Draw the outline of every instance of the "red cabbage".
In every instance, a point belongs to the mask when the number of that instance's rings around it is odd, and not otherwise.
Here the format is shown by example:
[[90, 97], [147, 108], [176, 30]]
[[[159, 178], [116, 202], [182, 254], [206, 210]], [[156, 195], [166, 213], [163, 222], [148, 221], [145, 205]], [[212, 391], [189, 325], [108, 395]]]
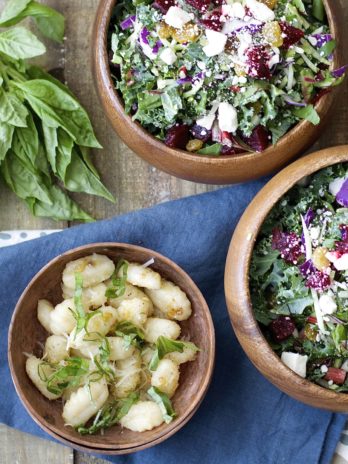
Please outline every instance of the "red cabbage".
[[336, 201], [341, 205], [345, 207], [348, 207], [348, 177], [344, 182], [336, 196]]
[[345, 73], [348, 67], [348, 65], [345, 65], [331, 72], [332, 76], [336, 78], [338, 78], [342, 77]]
[[134, 26], [134, 22], [136, 21], [136, 16], [134, 15], [132, 15], [123, 20], [120, 24], [121, 29], [124, 30], [131, 28]]

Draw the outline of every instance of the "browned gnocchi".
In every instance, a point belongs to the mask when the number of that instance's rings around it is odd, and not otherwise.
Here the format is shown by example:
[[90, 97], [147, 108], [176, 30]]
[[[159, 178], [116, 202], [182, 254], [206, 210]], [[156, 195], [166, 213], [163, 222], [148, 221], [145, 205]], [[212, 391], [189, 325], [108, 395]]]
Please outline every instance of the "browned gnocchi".
[[74, 427], [80, 434], [92, 434], [117, 424], [136, 432], [150, 430], [165, 422], [169, 423], [176, 416], [170, 400], [174, 396], [180, 382], [180, 364], [195, 360], [199, 349], [191, 341], [180, 339], [181, 329], [179, 322], [188, 319], [192, 312], [191, 304], [186, 294], [172, 282], [162, 278], [160, 274], [151, 268], [151, 262], [143, 264], [121, 260], [116, 264], [106, 255], [94, 254], [68, 263], [62, 273], [62, 300], [56, 304], [44, 299], [38, 301], [37, 318], [48, 334], [41, 359], [29, 354], [26, 363], [26, 371], [34, 385], [49, 400], [64, 399], [62, 415], [67, 426]]

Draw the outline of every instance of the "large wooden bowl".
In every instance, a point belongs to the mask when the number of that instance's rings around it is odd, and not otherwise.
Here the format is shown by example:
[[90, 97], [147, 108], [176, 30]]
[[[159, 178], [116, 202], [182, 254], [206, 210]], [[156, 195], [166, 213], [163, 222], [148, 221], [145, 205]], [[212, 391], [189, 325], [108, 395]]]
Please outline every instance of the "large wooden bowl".
[[322, 150], [301, 159], [292, 164], [277, 175], [259, 192], [244, 213], [234, 233], [230, 246], [227, 259], [225, 273], [225, 292], [230, 318], [237, 337], [244, 350], [252, 362], [266, 378], [283, 391], [291, 396], [312, 406], [340, 412], [348, 412], [348, 394], [334, 392], [319, 386], [297, 375], [284, 364], [272, 349], [264, 337], [254, 316], [249, 291], [249, 267], [254, 245], [260, 229], [267, 215], [282, 196], [302, 178], [330, 165], [348, 161], [348, 145]]
[[[92, 45], [95, 82], [101, 102], [106, 114], [115, 130], [121, 138], [132, 150], [149, 163], [170, 174], [191, 181], [215, 184], [224, 184], [244, 181], [256, 178], [276, 170], [284, 166], [291, 160], [311, 146], [321, 133], [324, 125], [328, 121], [330, 110], [334, 101], [334, 91], [322, 97], [316, 106], [321, 122], [317, 127], [306, 121], [301, 121], [275, 145], [260, 153], [248, 153], [232, 156], [205, 156], [194, 154], [178, 149], [170, 148], [147, 132], [138, 122], [134, 122], [131, 117], [125, 113], [122, 98], [116, 91], [111, 75], [109, 66], [107, 42], [110, 19], [117, 0], [100, 0], [95, 21]], [[339, 27], [341, 14], [339, 2], [324, 0], [326, 11], [331, 32], [338, 42], [332, 65], [333, 69], [342, 66], [340, 39], [341, 25]]]
[[[160, 442], [170, 436], [185, 424], [198, 408], [205, 395], [211, 379], [213, 369], [215, 352], [215, 340], [214, 329], [209, 309], [202, 295], [190, 277], [171, 260], [153, 251], [133, 245], [116, 243], [101, 243], [83, 246], [67, 252], [50, 261], [31, 281], [21, 296], [16, 306], [12, 319], [9, 332], [9, 363], [13, 380], [17, 393], [32, 418], [45, 430], [56, 438], [60, 437], [74, 447], [81, 447], [92, 452], [107, 452], [111, 454], [119, 454], [129, 452], [130, 448], [139, 450]], [[92, 253], [105, 254], [115, 261], [121, 258], [142, 263], [154, 257], [155, 263], [151, 266], [164, 277], [179, 285], [187, 294], [192, 304], [193, 313], [189, 320], [180, 323], [183, 336], [189, 336], [201, 349], [195, 361], [181, 366], [180, 385], [173, 399], [173, 404], [178, 416], [170, 425], [164, 424], [152, 431], [137, 433], [115, 426], [105, 431], [104, 435], [81, 436], [74, 429], [65, 426], [62, 417], [62, 403], [58, 401], [50, 401], [43, 397], [28, 378], [25, 369], [25, 352], [41, 356], [42, 352], [38, 342], [44, 342], [47, 334], [38, 321], [36, 311], [38, 299], [46, 298], [56, 304], [62, 300], [60, 283], [63, 269], [69, 261], [91, 254]]]

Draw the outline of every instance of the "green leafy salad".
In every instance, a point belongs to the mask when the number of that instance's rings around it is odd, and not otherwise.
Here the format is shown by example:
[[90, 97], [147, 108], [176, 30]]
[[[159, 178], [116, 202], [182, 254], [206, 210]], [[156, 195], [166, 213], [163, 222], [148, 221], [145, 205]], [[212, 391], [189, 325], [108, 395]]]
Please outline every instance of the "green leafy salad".
[[340, 392], [348, 392], [348, 191], [348, 165], [345, 163], [326, 168], [295, 186], [278, 203], [272, 210], [263, 225], [254, 248], [250, 270], [250, 291], [255, 315], [266, 338], [285, 364], [299, 375], [327, 388]]
[[117, 4], [112, 22], [110, 46], [112, 53], [111, 67], [116, 86], [123, 98], [126, 111], [148, 131], [171, 147], [183, 149], [203, 155], [231, 155], [247, 151], [262, 151], [271, 143], [275, 144], [295, 123], [305, 119], [316, 125], [321, 121], [315, 107], [320, 98], [344, 78], [345, 67], [333, 70], [331, 65], [336, 44], [327, 25], [322, 0], [124, 0]]
[[54, 307], [48, 300], [38, 300], [37, 318], [49, 335], [45, 340], [43, 352], [40, 357], [27, 353], [26, 372], [41, 394], [50, 400], [63, 399], [62, 414], [65, 424], [74, 428], [82, 435], [98, 433], [117, 424], [135, 432], [150, 430], [164, 423], [170, 423], [176, 416], [171, 400], [179, 385], [180, 365], [195, 360], [199, 347], [182, 336], [180, 322], [188, 319], [192, 313], [191, 304], [185, 293], [173, 283], [164, 279], [150, 267], [154, 260], [143, 264], [133, 263], [121, 260], [116, 264], [105, 255], [94, 254], [67, 263], [62, 275], [63, 301]]
[[89, 148], [102, 148], [95, 136], [87, 113], [67, 87], [39, 67], [31, 65], [24, 60], [39, 56], [45, 53], [46, 47], [34, 34], [24, 27], [11, 27], [28, 17], [32, 17], [43, 36], [62, 43], [64, 34], [64, 17], [53, 9], [32, 0], [9, 0], [0, 17], [0, 28], [9, 28], [0, 33], [0, 179], [20, 198], [25, 202], [33, 214], [40, 217], [47, 217], [57, 220], [76, 220], [89, 221], [94, 220], [67, 195], [66, 191], [87, 193], [101, 196], [113, 202], [113, 197], [100, 180], [100, 177], [89, 156]]

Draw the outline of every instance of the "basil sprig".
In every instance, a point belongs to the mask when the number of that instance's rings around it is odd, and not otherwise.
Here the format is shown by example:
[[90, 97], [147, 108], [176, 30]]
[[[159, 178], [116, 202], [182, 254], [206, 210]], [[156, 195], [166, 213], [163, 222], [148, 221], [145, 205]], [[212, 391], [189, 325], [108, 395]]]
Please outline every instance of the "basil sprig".
[[132, 345], [141, 348], [144, 340], [145, 335], [143, 330], [129, 321], [121, 321], [116, 327], [115, 335], [122, 337], [124, 341], [124, 345], [126, 350]]
[[[26, 203], [33, 215], [58, 220], [72, 220], [93, 221], [92, 217], [85, 212], [69, 197], [65, 191], [90, 193], [114, 201], [113, 197], [103, 184], [89, 157], [89, 148], [102, 148], [96, 138], [89, 118], [86, 112], [68, 88], [41, 69], [30, 65], [23, 61], [43, 54], [46, 50], [45, 45], [32, 33], [24, 27], [16, 27], [0, 32], [0, 177], [14, 193]], [[0, 27], [7, 27], [16, 24], [26, 17], [33, 17], [42, 33], [55, 40], [62, 40], [64, 33], [64, 17], [54, 10], [39, 3], [27, 0], [9, 0], [0, 18]], [[62, 183], [63, 189], [56, 184]]]
[[61, 364], [60, 363], [54, 364], [43, 361], [38, 367], [38, 373], [41, 380], [46, 383], [47, 389], [50, 392], [59, 396], [66, 389], [70, 387], [80, 386], [81, 378], [87, 374], [89, 369], [89, 360], [78, 357], [70, 357]]
[[179, 341], [170, 339], [164, 336], [159, 336], [156, 342], [156, 349], [149, 364], [149, 369], [153, 371], [157, 369], [159, 361], [167, 354], [173, 352], [178, 352], [182, 353], [185, 348], [190, 348], [196, 351], [199, 351], [199, 349], [194, 343], [190, 342]]
[[167, 424], [169, 423], [175, 418], [176, 414], [173, 408], [170, 400], [168, 396], [157, 388], [155, 387], [151, 387], [147, 392], [147, 393], [159, 406], [162, 412], [164, 420]]
[[[118, 262], [114, 272], [111, 278], [112, 283], [107, 289], [105, 295], [108, 299], [117, 298], [124, 295], [126, 289], [126, 285], [128, 268], [128, 262], [122, 259], [118, 261]], [[121, 273], [121, 276], [118, 274]]]
[[135, 404], [139, 399], [139, 394], [133, 392], [125, 398], [121, 400], [113, 402], [103, 407], [95, 417], [92, 423], [89, 427], [81, 426], [76, 428], [77, 432], [83, 435], [94, 434], [99, 431], [110, 427], [114, 425], [120, 421], [128, 412], [133, 404]]

